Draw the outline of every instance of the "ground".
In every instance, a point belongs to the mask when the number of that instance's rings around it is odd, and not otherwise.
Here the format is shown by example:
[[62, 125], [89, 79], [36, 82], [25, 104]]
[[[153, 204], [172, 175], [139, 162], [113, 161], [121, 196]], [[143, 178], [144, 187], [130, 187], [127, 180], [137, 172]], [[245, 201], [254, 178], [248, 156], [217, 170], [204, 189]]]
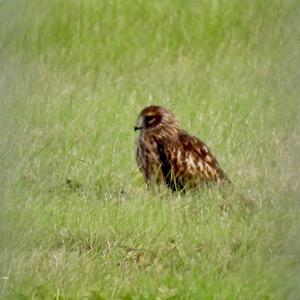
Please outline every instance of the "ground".
[[[234, 1], [112, 1], [80, 0], [26, 1], [0, 1], [0, 152], [1, 203], [0, 222], [0, 294], [3, 299], [295, 299], [299, 294], [299, 203], [298, 159], [299, 155], [299, 54], [300, 26], [299, 5], [296, 0]], [[166, 190], [147, 190], [134, 160], [134, 144], [136, 136], [133, 129], [139, 111], [148, 104], [166, 105], [176, 114], [182, 127], [208, 144], [235, 186], [235, 191], [204, 188], [184, 194], [173, 193]], [[251, 200], [251, 206], [244, 205], [244, 197]]]

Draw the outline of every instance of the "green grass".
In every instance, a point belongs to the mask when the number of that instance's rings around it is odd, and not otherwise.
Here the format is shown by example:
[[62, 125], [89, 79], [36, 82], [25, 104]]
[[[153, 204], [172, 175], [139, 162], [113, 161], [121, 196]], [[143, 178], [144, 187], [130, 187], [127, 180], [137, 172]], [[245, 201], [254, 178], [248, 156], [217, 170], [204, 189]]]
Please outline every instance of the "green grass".
[[[0, 1], [0, 176], [1, 182], [0, 243], [0, 295], [4, 299], [295, 299], [299, 296], [299, 203], [299, 73], [300, 7], [296, 0], [210, 1], [126, 1], [64, 0]], [[133, 127], [139, 111], [149, 103], [168, 106], [175, 112], [183, 128], [203, 139], [212, 149], [224, 169], [236, 186], [236, 193], [205, 188], [182, 195], [163, 190], [159, 193], [147, 190], [135, 164]], [[253, 200], [250, 211], [242, 204], [240, 192]]]

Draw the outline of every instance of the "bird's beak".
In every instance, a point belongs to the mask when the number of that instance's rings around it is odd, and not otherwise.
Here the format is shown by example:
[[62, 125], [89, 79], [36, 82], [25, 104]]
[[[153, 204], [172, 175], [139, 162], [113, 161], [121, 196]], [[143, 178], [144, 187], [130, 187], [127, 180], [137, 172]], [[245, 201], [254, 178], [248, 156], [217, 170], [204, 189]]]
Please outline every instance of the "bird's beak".
[[135, 127], [134, 128], [135, 131], [141, 130], [143, 127], [143, 118], [141, 117], [140, 116], [137, 122]]

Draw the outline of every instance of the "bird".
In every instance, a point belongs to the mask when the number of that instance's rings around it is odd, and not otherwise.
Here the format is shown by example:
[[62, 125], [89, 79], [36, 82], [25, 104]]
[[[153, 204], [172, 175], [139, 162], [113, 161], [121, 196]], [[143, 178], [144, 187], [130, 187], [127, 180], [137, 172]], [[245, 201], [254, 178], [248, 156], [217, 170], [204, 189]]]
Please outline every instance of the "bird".
[[157, 105], [151, 105], [144, 108], [138, 116], [137, 122], [133, 129], [139, 132], [136, 143], [136, 160], [138, 167], [142, 174], [148, 187], [154, 184], [160, 185], [164, 184], [173, 191], [192, 189], [211, 183], [214, 183], [220, 186], [230, 182], [229, 178], [221, 168], [218, 162], [206, 144], [201, 140], [195, 136], [189, 134], [181, 128], [173, 112], [167, 108]]

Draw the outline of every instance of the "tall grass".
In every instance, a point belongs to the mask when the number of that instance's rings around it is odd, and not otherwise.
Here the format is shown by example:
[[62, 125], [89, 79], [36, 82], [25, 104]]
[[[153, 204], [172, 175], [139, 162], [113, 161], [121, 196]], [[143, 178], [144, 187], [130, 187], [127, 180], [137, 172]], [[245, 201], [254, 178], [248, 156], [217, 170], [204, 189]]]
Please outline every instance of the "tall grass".
[[[299, 5], [296, 0], [280, 1], [98, 1], [94, 0], [76, 1], [20, 1], [0, 1], [0, 54], [1, 214], [0, 286], [2, 299], [153, 299], [296, 299], [298, 294], [299, 244], [295, 241], [299, 233], [299, 206], [296, 201], [299, 195], [298, 164], [299, 138]], [[239, 191], [235, 195], [212, 188], [182, 195], [163, 190], [159, 193], [147, 190], [135, 164], [133, 126], [138, 113], [146, 105], [152, 103], [168, 106], [175, 112], [183, 128], [200, 137], [209, 145]], [[240, 192], [250, 198], [253, 204], [250, 210], [241, 203]]]

